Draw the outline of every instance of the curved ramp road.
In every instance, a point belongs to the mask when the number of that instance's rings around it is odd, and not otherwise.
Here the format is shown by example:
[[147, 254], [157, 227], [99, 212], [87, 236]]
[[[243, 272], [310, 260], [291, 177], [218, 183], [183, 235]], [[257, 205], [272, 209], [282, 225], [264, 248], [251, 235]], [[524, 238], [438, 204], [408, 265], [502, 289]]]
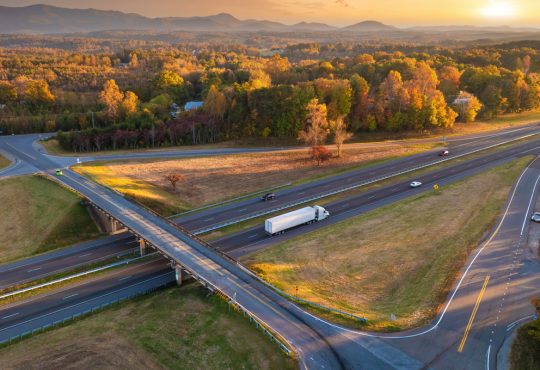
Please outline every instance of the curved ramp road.
[[[536, 196], [540, 174], [540, 169], [536, 162], [525, 171], [517, 184], [501, 222], [490, 240], [473, 255], [443, 311], [432, 326], [407, 333], [380, 335], [351, 331], [326, 322], [309, 314], [282, 298], [235, 264], [221, 257], [181, 232], [168, 222], [127, 201], [122, 197], [70, 171], [60, 178], [67, 185], [75, 189], [117, 218], [135, 233], [145, 238], [170, 258], [181, 262], [184, 267], [209, 285], [216, 287], [253, 313], [273, 329], [281, 334], [298, 350], [302, 365], [307, 368], [360, 368], [373, 369], [398, 368], [409, 369], [430, 367], [439, 368], [493, 368], [497, 350], [508, 329], [532, 310], [525, 296], [538, 289], [540, 283], [531, 273], [539, 276], [537, 263], [524, 264], [520, 254], [526, 235], [531, 207]], [[51, 172], [55, 163], [50, 157], [37, 156], [14, 148], [10, 153], [42, 170]], [[6, 326], [0, 326], [0, 330], [17, 326], [16, 317], [22, 313], [1, 309], [0, 318], [11, 323]], [[91, 289], [70, 294], [91, 294]], [[66, 294], [65, 299], [77, 299]], [[18, 308], [18, 304], [9, 308]]]

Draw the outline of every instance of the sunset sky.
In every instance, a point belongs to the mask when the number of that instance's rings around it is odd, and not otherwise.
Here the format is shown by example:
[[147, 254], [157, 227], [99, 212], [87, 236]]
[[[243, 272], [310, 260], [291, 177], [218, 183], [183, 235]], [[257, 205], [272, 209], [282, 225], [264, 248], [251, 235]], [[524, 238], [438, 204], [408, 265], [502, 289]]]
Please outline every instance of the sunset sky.
[[41, 0], [37, 1], [17, 0], [0, 0], [0, 5], [19, 6], [41, 3], [72, 8], [93, 8], [137, 13], [151, 17], [207, 15], [222, 12], [228, 12], [241, 19], [251, 18], [272, 20], [287, 23], [293, 23], [301, 21], [323, 22], [340, 26], [355, 23], [362, 20], [372, 19], [399, 26], [464, 24], [485, 25], [540, 26], [540, 0], [383, 0], [195, 0]]

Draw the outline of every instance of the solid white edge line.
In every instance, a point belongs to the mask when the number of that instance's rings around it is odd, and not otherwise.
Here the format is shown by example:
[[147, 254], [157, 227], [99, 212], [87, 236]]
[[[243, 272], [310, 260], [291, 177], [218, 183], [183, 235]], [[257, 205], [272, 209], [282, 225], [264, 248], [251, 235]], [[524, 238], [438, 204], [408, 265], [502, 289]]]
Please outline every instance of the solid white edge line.
[[486, 370], [489, 370], [490, 368], [490, 357], [491, 347], [491, 343], [488, 347], [486, 354]]
[[521, 230], [520, 236], [523, 236], [524, 231], [526, 223], [527, 223], [529, 215], [530, 215], [530, 210], [536, 191], [535, 191], [537, 186], [540, 179], [540, 174], [537, 179], [533, 188], [533, 191], [531, 195], [530, 199], [524, 219]]

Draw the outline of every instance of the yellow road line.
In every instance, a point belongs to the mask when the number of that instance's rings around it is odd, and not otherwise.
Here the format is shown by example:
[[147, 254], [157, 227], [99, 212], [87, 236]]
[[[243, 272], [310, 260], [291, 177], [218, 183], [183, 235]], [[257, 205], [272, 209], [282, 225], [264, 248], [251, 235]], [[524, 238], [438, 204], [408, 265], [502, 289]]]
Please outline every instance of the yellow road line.
[[485, 279], [484, 283], [477, 299], [476, 303], [474, 307], [468, 323], [463, 337], [461, 341], [460, 345], [458, 349], [458, 352], [462, 352], [468, 336], [470, 330], [474, 321], [474, 319], [486, 289], [490, 278], [489, 274]]

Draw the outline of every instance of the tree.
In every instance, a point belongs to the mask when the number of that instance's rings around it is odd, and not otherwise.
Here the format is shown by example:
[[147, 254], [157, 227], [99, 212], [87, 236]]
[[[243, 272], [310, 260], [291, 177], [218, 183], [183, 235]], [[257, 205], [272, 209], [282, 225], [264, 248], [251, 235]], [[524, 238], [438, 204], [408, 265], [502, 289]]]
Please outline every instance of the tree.
[[461, 73], [457, 67], [451, 66], [443, 66], [439, 71], [439, 79], [440, 81], [439, 88], [443, 93], [448, 101], [450, 101], [456, 97], [459, 93]]
[[214, 117], [221, 119], [223, 119], [226, 112], [227, 106], [227, 101], [225, 95], [217, 89], [216, 85], [212, 85], [209, 90], [206, 98], [204, 104], [204, 110], [209, 114]]
[[311, 155], [313, 159], [317, 161], [317, 166], [320, 166], [320, 164], [330, 159], [331, 159], [332, 155], [330, 151], [324, 146], [315, 146], [311, 148]]
[[337, 148], [337, 158], [341, 157], [342, 150], [342, 146], [345, 141], [350, 139], [354, 136], [352, 133], [347, 131], [347, 126], [342, 116], [333, 121], [331, 125], [334, 136], [334, 142]]
[[118, 116], [119, 112], [119, 108], [122, 101], [124, 97], [124, 95], [120, 90], [118, 86], [115, 81], [111, 79], [106, 81], [101, 92], [100, 91], [99, 97], [100, 101], [105, 105], [106, 109], [106, 113], [107, 117], [111, 120], [116, 120]]
[[26, 85], [24, 90], [24, 94], [25, 100], [29, 103], [33, 105], [43, 105], [50, 104], [54, 102], [56, 98], [49, 89], [49, 86], [46, 81], [42, 80], [30, 80]]
[[170, 182], [173, 191], [176, 191], [176, 187], [178, 182], [182, 182], [186, 179], [185, 178], [183, 175], [175, 173], [170, 173], [166, 175], [165, 174], [165, 179]]
[[17, 90], [15, 86], [9, 82], [7, 81], [0, 81], [0, 104], [5, 104], [16, 101], [17, 99]]
[[452, 105], [452, 106], [458, 114], [458, 120], [465, 123], [474, 122], [475, 118], [482, 108], [481, 102], [473, 95], [467, 92], [461, 92], [455, 100]]
[[307, 113], [303, 130], [299, 132], [298, 139], [304, 142], [311, 147], [315, 147], [323, 144], [327, 137], [329, 132], [328, 127], [326, 104], [319, 104], [318, 99], [314, 98], [307, 105]]
[[124, 97], [121, 103], [121, 105], [122, 113], [126, 116], [130, 116], [137, 112], [138, 108], [138, 98], [136, 94], [131, 91], [127, 91], [124, 95]]

